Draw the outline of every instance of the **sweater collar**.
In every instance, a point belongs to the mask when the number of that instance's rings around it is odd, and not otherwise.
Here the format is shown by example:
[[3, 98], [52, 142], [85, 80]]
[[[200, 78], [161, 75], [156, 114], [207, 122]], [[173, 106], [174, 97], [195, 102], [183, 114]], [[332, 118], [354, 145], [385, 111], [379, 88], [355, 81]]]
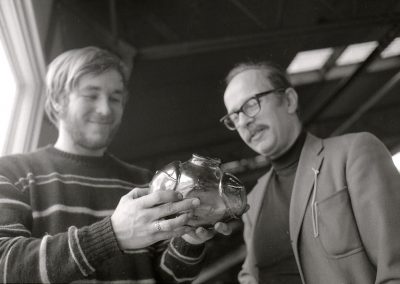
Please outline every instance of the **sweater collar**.
[[93, 156], [80, 155], [67, 152], [58, 149], [53, 146], [55, 145], [49, 145], [46, 147], [46, 151], [48, 151], [48, 152], [67, 159], [87, 164], [100, 164], [98, 163], [103, 162], [108, 159], [109, 159], [109, 155], [107, 152], [102, 156], [101, 157]]

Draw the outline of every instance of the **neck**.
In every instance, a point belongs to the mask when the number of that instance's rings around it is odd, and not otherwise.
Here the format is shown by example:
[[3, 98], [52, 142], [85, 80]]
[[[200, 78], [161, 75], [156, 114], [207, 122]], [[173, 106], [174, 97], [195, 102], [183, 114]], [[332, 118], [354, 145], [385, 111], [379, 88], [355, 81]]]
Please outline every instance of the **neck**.
[[280, 152], [275, 155], [271, 155], [269, 158], [272, 160], [276, 159], [285, 154], [293, 145], [299, 136], [302, 131], [302, 126], [300, 122], [293, 124], [293, 126], [290, 132], [288, 133], [291, 133], [289, 137], [288, 138], [288, 142], [285, 146], [285, 148], [282, 148]]
[[89, 149], [82, 146], [76, 143], [73, 140], [70, 136], [63, 131], [60, 131], [56, 142], [54, 146], [57, 149], [61, 151], [73, 154], [87, 156], [99, 157], [103, 156], [106, 150], [106, 146], [105, 148], [97, 149]]

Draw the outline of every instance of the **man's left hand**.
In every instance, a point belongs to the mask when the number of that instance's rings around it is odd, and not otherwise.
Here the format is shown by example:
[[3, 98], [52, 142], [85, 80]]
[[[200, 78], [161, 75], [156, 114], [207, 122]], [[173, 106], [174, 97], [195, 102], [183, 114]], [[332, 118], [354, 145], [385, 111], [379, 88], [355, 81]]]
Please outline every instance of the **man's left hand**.
[[225, 235], [230, 235], [232, 232], [232, 228], [229, 223], [219, 222], [217, 222], [214, 226], [213, 228], [209, 229], [203, 228], [205, 227], [200, 227], [196, 228], [193, 232], [188, 233], [182, 236], [183, 239], [187, 242], [191, 244], [201, 244], [212, 238], [218, 233]]

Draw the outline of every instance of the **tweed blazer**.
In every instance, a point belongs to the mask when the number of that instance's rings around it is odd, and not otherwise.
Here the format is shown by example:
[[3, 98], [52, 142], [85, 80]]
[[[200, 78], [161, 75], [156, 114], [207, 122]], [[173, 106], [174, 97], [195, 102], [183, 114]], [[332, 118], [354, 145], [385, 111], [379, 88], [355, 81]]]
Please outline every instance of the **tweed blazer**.
[[[384, 145], [374, 135], [367, 133], [355, 133], [322, 140], [308, 133], [301, 154], [294, 183], [290, 206], [289, 220], [291, 244], [303, 283], [311, 284], [328, 283], [358, 284], [379, 283], [400, 283], [400, 176], [391, 159], [391, 155]], [[249, 196], [250, 210], [242, 217], [245, 225], [244, 233], [247, 255], [239, 275], [239, 283], [258, 283], [258, 272], [253, 246], [254, 226], [257, 222], [264, 194], [271, 177], [272, 169], [259, 179]]]

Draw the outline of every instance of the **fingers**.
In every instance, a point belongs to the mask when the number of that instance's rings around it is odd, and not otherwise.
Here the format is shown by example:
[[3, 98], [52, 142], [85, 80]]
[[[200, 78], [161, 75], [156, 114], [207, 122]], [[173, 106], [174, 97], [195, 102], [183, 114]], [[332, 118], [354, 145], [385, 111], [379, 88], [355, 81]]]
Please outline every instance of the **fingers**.
[[153, 224], [153, 228], [154, 238], [157, 240], [163, 240], [181, 236], [189, 233], [193, 232], [194, 228], [185, 225], [190, 217], [190, 213], [185, 213], [175, 218], [164, 220], [156, 220]]
[[128, 198], [134, 199], [139, 198], [143, 196], [149, 195], [148, 194], [150, 189], [147, 187], [145, 187], [141, 188], [137, 187], [133, 189], [129, 192], [129, 193], [125, 195]]
[[196, 227], [195, 233], [200, 240], [205, 241], [211, 239], [215, 234], [214, 230], [208, 230], [202, 227], [198, 227], [197, 229]]
[[187, 242], [193, 244], [201, 244], [214, 237], [215, 233], [214, 229], [208, 230], [202, 227], [198, 227], [193, 232], [183, 235], [182, 238]]
[[170, 232], [187, 226], [185, 226], [191, 214], [189, 213], [184, 213], [174, 218], [169, 219], [157, 220], [153, 222], [153, 228], [154, 232]]
[[222, 222], [217, 222], [214, 226], [215, 231], [222, 234], [227, 236], [231, 234], [233, 229], [232, 228], [229, 224]]
[[158, 191], [154, 192], [142, 197], [141, 199], [142, 207], [145, 208], [150, 208], [160, 204], [172, 202], [175, 202], [183, 199], [183, 198], [182, 194], [174, 191], [168, 191]]
[[167, 203], [151, 209], [149, 209], [154, 211], [154, 214], [160, 218], [166, 217], [179, 213], [184, 212], [191, 211], [200, 205], [200, 200], [196, 198], [190, 198], [184, 200], [172, 203], [172, 202]]

